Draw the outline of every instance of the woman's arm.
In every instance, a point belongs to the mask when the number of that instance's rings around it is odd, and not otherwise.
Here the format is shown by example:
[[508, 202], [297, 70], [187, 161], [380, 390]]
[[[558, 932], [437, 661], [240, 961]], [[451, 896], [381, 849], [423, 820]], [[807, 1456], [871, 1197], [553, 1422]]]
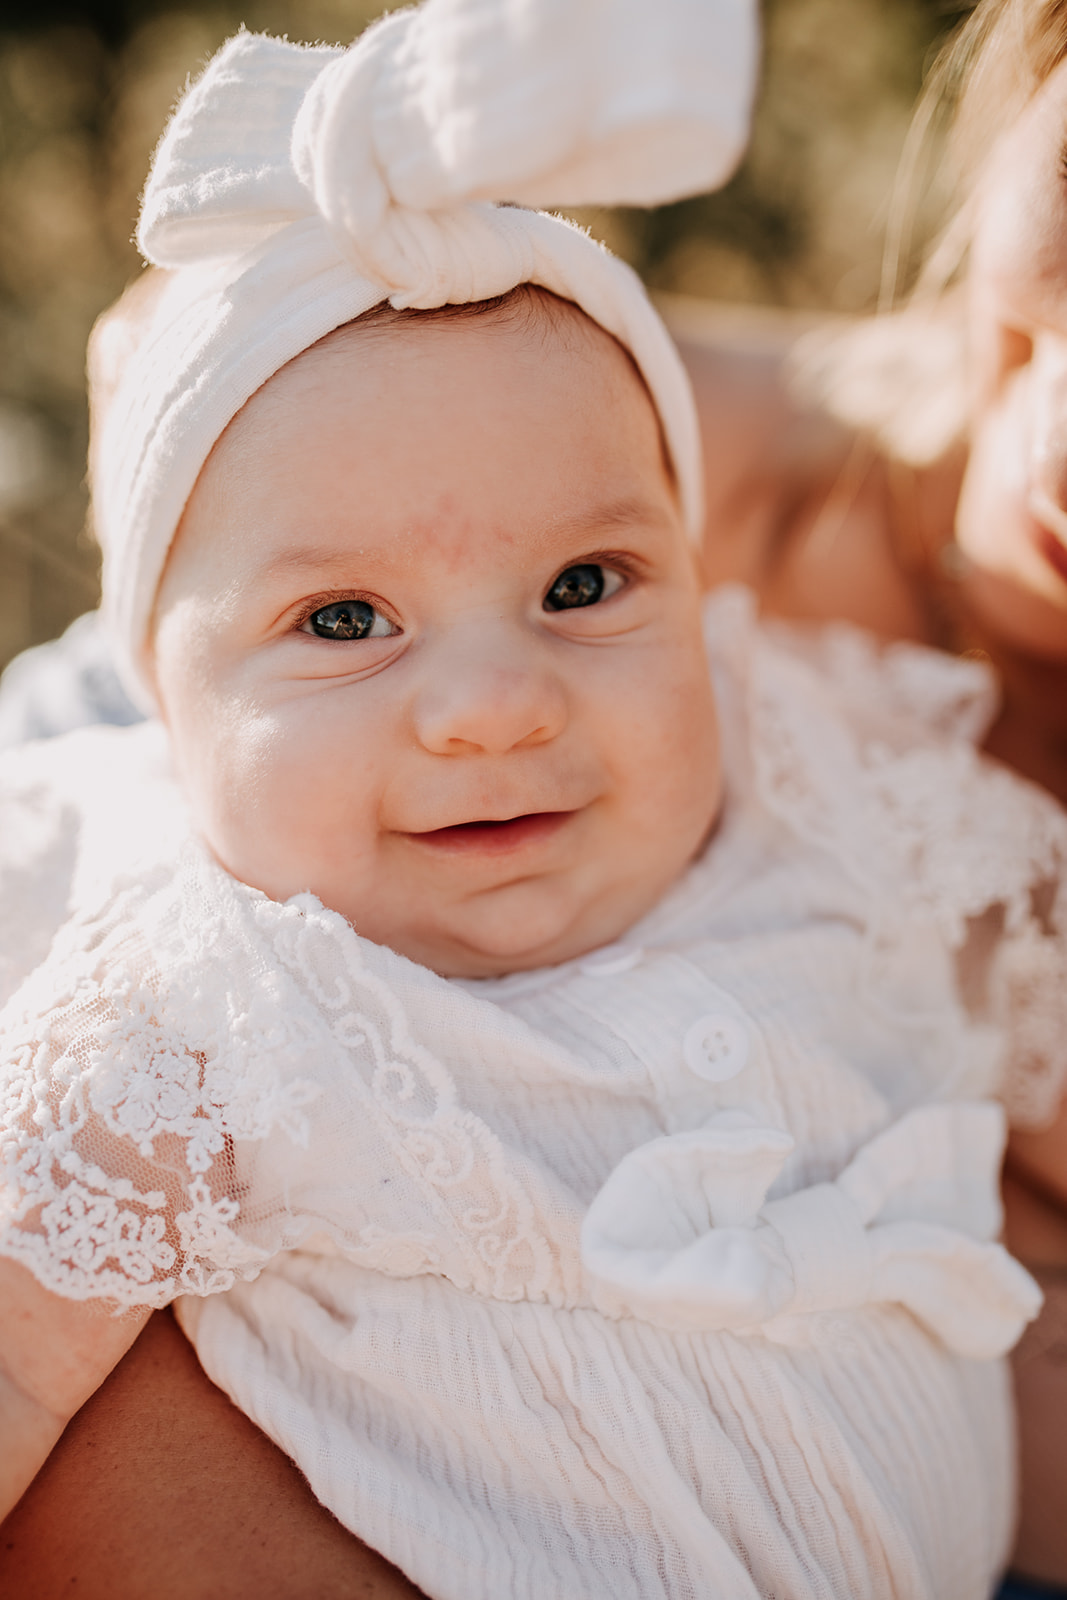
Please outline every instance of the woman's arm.
[[1035, 1131], [1016, 1130], [1011, 1136], [1008, 1148], [1007, 1170], [1014, 1182], [1038, 1196], [1046, 1205], [1055, 1209], [1063, 1219], [1064, 1237], [1064, 1260], [1067, 1265], [1067, 1101], [1050, 1127]]
[[296, 1466], [207, 1378], [170, 1312], [154, 1313], [133, 1347], [73, 1420], [32, 1485], [0, 1530], [0, 1593], [24, 1600], [49, 1600], [71, 1593], [83, 1600], [181, 1600], [208, 1595], [243, 1600], [418, 1600], [420, 1592], [382, 1557], [348, 1533], [316, 1499]]
[[[1057, 1141], [1063, 1141], [1062, 1119], [1049, 1135], [1016, 1135], [1011, 1142], [1004, 1185], [1005, 1243], [1036, 1277], [1046, 1298], [1041, 1312], [1012, 1355], [1017, 1417], [1020, 1512], [1013, 1563], [1018, 1570], [1052, 1585], [1067, 1583], [1067, 1450], [1064, 1446], [1067, 1405], [1067, 1210], [1015, 1176], [1018, 1164], [1013, 1148], [1016, 1140], [1043, 1140], [1040, 1167], [1045, 1168]], [[1049, 1187], [1062, 1191], [1064, 1164], [1048, 1173], [1054, 1181]]]
[[0, 1258], [0, 1304], [3, 1308], [0, 1341], [0, 1514], [5, 1515], [17, 1502], [47, 1458], [67, 1424], [134, 1342], [149, 1313], [137, 1311], [113, 1318], [98, 1303], [66, 1300], [44, 1289], [27, 1269], [12, 1260]]

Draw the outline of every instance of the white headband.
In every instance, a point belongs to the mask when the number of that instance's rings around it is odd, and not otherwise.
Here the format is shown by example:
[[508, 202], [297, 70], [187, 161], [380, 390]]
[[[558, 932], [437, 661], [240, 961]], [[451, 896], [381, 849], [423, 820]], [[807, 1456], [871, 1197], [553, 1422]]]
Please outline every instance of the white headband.
[[758, 54], [755, 0], [428, 0], [423, 6], [384, 17], [349, 49], [309, 48], [242, 32], [225, 44], [181, 102], [159, 146], [145, 192], [138, 242], [147, 261], [174, 270], [155, 304], [147, 331], [125, 365], [93, 445], [94, 525], [104, 552], [104, 603], [129, 683], [143, 692], [143, 652], [158, 584], [177, 523], [212, 446], [245, 402], [281, 367], [324, 336], [385, 299], [398, 307], [428, 308], [493, 298], [529, 281], [574, 302], [630, 350], [658, 407], [689, 527], [696, 534], [702, 517], [699, 432], [688, 383], [669, 337], [632, 271], [568, 222], [522, 206], [659, 203], [716, 187], [729, 175], [744, 146]]

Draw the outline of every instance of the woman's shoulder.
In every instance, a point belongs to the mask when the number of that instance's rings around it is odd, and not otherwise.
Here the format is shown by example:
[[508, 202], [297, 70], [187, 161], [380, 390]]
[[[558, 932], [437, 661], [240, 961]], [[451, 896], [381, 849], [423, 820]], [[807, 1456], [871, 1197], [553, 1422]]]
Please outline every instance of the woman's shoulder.
[[766, 606], [783, 615], [818, 620], [847, 617], [883, 635], [942, 642], [943, 623], [934, 596], [929, 561], [950, 540], [962, 461], [960, 441], [959, 325], [952, 307], [861, 319], [765, 307], [730, 306], [671, 299], [663, 307], [693, 384], [703, 437], [707, 511], [703, 558], [707, 582], [742, 581], [755, 588]]

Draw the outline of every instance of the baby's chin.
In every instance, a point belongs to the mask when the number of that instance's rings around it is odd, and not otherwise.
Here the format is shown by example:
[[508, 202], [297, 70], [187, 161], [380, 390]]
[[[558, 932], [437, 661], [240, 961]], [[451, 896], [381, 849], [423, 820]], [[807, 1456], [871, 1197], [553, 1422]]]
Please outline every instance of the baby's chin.
[[668, 885], [663, 884], [622, 897], [613, 894], [610, 903], [560, 904], [566, 897], [558, 888], [518, 886], [478, 898], [485, 903], [441, 916], [440, 921], [422, 922], [417, 928], [356, 926], [360, 933], [446, 978], [467, 979], [493, 978], [563, 964], [622, 938], [637, 921], [654, 906]]
[[427, 886], [400, 896], [392, 907], [381, 893], [348, 895], [332, 875], [323, 882], [313, 873], [279, 873], [221, 847], [202, 825], [199, 834], [220, 865], [235, 878], [280, 903], [309, 890], [324, 906], [345, 918], [359, 935], [447, 978], [486, 978], [562, 964], [616, 940], [656, 902], [666, 884], [621, 886], [614, 882], [602, 896], [584, 895], [562, 874], [510, 883], [456, 902], [446, 897], [438, 902]]

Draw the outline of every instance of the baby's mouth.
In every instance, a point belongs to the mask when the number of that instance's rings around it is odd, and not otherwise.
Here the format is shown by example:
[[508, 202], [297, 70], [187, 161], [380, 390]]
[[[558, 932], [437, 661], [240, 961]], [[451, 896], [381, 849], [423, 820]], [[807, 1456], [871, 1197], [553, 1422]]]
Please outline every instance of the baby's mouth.
[[478, 819], [422, 832], [409, 833], [407, 837], [418, 843], [443, 851], [501, 853], [546, 839], [557, 831], [575, 813], [568, 811], [525, 813], [508, 819]]

